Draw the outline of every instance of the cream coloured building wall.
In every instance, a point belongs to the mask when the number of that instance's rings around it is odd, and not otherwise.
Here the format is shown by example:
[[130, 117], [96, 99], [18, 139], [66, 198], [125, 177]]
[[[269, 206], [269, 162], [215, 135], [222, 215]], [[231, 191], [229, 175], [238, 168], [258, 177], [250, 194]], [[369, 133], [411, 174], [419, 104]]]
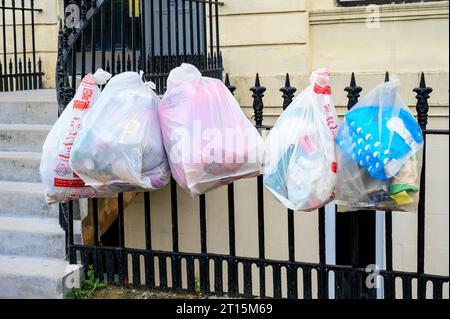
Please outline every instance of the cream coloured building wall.
[[[42, 60], [42, 65], [44, 74], [43, 79], [44, 88], [55, 88], [55, 72], [57, 53], [57, 42], [60, 13], [62, 9], [62, 2], [58, 0], [41, 0], [35, 2], [35, 9], [42, 9], [42, 12], [35, 12], [35, 24], [36, 52], [37, 60], [40, 56]], [[14, 60], [13, 51], [14, 45], [12, 12], [8, 10], [6, 12], [6, 23], [7, 57]], [[19, 54], [18, 58], [22, 58], [23, 47], [22, 42], [22, 20], [21, 13], [16, 13], [17, 33], [17, 50]], [[27, 60], [31, 55], [31, 28], [29, 14], [27, 12], [25, 20], [27, 23], [25, 27], [26, 32]], [[3, 35], [0, 33], [0, 52], [4, 53], [3, 42]], [[6, 6], [10, 6], [10, 0], [6, 0]], [[26, 7], [29, 7], [29, 1], [26, 1]]]

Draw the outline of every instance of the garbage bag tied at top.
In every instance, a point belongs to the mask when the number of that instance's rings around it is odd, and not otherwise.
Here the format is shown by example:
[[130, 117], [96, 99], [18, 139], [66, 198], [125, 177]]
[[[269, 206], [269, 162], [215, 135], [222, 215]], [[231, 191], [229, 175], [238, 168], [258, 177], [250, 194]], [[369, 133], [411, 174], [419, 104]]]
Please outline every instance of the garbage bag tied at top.
[[152, 89], [152, 84], [143, 82], [141, 76], [135, 72], [126, 72], [115, 76], [110, 80], [97, 101], [97, 107], [86, 116], [84, 125], [79, 137], [74, 145], [71, 165], [75, 172], [89, 185], [97, 189], [115, 192], [134, 192], [159, 189], [165, 186], [170, 179], [170, 171], [162, 142], [157, 109], [159, 99]]
[[265, 173], [264, 181], [265, 185], [275, 196], [282, 203], [289, 209], [296, 210], [310, 211], [321, 207], [333, 199], [336, 180], [336, 173], [337, 165], [336, 160], [335, 139], [338, 127], [338, 120], [331, 97], [330, 76], [329, 68], [316, 70], [311, 76], [311, 85], [302, 92], [288, 107], [279, 118], [270, 133], [266, 142]]
[[263, 141], [258, 132], [242, 111], [236, 100], [220, 80], [201, 76], [197, 68], [187, 63], [171, 71], [168, 80], [167, 91], [162, 99], [159, 109], [159, 115], [164, 143], [168, 156], [173, 176], [181, 187], [194, 195], [203, 194], [209, 191], [242, 178], [259, 175], [261, 170], [263, 151]]
[[344, 124], [341, 128], [337, 139], [340, 168], [338, 176], [338, 185], [336, 198], [338, 203], [355, 208], [366, 208], [415, 211], [418, 198], [423, 137], [420, 127], [398, 94], [399, 79], [392, 75], [391, 81], [381, 84], [369, 93], [350, 111], [346, 114]]

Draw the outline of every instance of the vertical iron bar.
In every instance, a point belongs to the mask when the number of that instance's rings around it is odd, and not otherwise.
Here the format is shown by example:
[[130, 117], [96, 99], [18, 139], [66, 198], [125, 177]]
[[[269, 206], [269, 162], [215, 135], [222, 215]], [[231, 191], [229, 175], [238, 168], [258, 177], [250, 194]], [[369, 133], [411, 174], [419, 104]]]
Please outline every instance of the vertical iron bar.
[[196, 2], [196, 31], [197, 39], [196, 37], [197, 47], [197, 65], [200, 69], [201, 65], [201, 35], [200, 16], [200, 3], [198, 2]]
[[[172, 248], [174, 253], [179, 253], [179, 239], [178, 220], [178, 216], [177, 193], [177, 184], [175, 180], [171, 177], [171, 204], [172, 226], [172, 240], [173, 246]], [[173, 288], [177, 289], [181, 289], [181, 265], [179, 257], [175, 255], [174, 262], [172, 268]]]
[[32, 35], [31, 33], [32, 39], [32, 45], [33, 65], [33, 88], [35, 89], [39, 88], [37, 86], [36, 64], [36, 55], [35, 26], [34, 0], [30, 0], [31, 16], [31, 21]]
[[141, 49], [140, 54], [142, 62], [142, 70], [143, 70], [145, 74], [147, 71], [146, 58], [147, 60], [146, 39], [146, 17], [145, 2], [147, 1], [141, 1], [139, 2], [140, 6], [140, 15], [141, 37]]
[[[211, 2], [209, 5], [209, 28], [210, 46], [210, 52], [211, 58], [214, 54], [214, 43], [213, 18], [213, 5], [215, 5]], [[205, 49], [205, 53], [207, 56], [207, 49]]]
[[[228, 215], [229, 237], [229, 253], [231, 257], [236, 257], [235, 216], [234, 188], [234, 184], [232, 183], [227, 186], [228, 197]], [[237, 288], [237, 279], [238, 267], [236, 261], [233, 259], [228, 262], [228, 293], [230, 296], [234, 296], [238, 293]], [[227, 72], [225, 79], [225, 84], [228, 89], [233, 96], [236, 87], [231, 85], [228, 73]]]
[[207, 69], [208, 64], [207, 61], [208, 46], [207, 41], [208, 37], [207, 24], [207, 16], [206, 3], [205, 1], [202, 5], [202, 20], [203, 42], [202, 55], [202, 59], [203, 69]]
[[[359, 248], [358, 245], [359, 219], [358, 217], [361, 212], [350, 212], [350, 226], [351, 230], [350, 235], [351, 262], [353, 270], [351, 272], [351, 282], [352, 286], [350, 290], [352, 295], [351, 297], [356, 297], [357, 278], [355, 270], [358, 266], [359, 256], [358, 252]], [[348, 100], [347, 109], [350, 110], [357, 104], [362, 88], [356, 85], [355, 75], [352, 71], [350, 85], [344, 89], [348, 94], [347, 96]], [[338, 211], [336, 207], [336, 213]], [[325, 242], [322, 243], [325, 245]]]
[[150, 32], [150, 46], [151, 58], [149, 68], [151, 68], [151, 72], [154, 72], [154, 67], [155, 47], [155, 31], [156, 33], [155, 24], [154, 5], [154, 1], [156, 0], [151, 0], [150, 5], [151, 25]]
[[2, 15], [3, 35], [3, 54], [4, 74], [4, 87], [5, 91], [9, 91], [8, 78], [11, 74], [8, 74], [8, 69], [7, 52], [6, 31], [6, 27], [5, 6], [5, 0], [2, 0]]
[[[392, 227], [392, 211], [385, 211], [385, 231], [386, 253], [386, 268], [389, 272], [393, 270], [393, 250]], [[395, 282], [395, 278], [390, 278], [387, 282], [387, 287], [389, 292], [386, 297], [388, 299], [395, 298], [394, 292]], [[384, 82], [390, 82], [389, 72], [386, 72]]]
[[126, 17], [125, 12], [125, 0], [121, 0], [121, 51], [122, 59], [121, 57], [122, 63], [122, 72], [126, 72], [126, 53], [125, 42], [126, 36], [127, 36], [125, 27], [126, 23], [125, 21]]
[[28, 90], [27, 71], [26, 65], [27, 61], [26, 39], [26, 32], [25, 27], [26, 29], [25, 14], [25, 0], [22, 0], [21, 3], [22, 23], [22, 30], [23, 46], [22, 45], [23, 52], [23, 75], [22, 73], [23, 88], [24, 90]]
[[115, 49], [116, 49], [114, 36], [115, 36], [114, 28], [115, 24], [115, 2], [114, 0], [109, 2], [111, 7], [110, 10], [110, 19], [111, 23], [110, 28], [110, 32], [111, 52], [111, 72], [114, 76], [116, 72]]
[[200, 286], [202, 293], [207, 294], [209, 293], [209, 268], [208, 259], [206, 255], [207, 253], [207, 231], [206, 224], [207, 226], [206, 219], [206, 196], [201, 194], [199, 198], [200, 210], [200, 231], [201, 247], [201, 251], [202, 257], [200, 261]]
[[125, 248], [124, 222], [124, 210], [123, 193], [118, 193], [118, 217], [119, 231], [118, 235], [120, 252], [119, 250], [118, 255], [119, 277], [119, 283], [123, 284], [127, 274], [127, 259], [123, 249]]
[[73, 89], [75, 90], [76, 88], [76, 56], [77, 50], [76, 52], [77, 46], [77, 42], [75, 41], [72, 46], [71, 52], [72, 62], [72, 82], [71, 84]]
[[91, 63], [91, 73], [93, 74], [95, 73], [96, 63], [96, 36], [95, 38], [96, 28], [95, 22], [96, 18], [94, 13], [91, 18]]
[[219, 36], [220, 32], [219, 27], [219, 0], [215, 0], [215, 15], [216, 33], [216, 47], [217, 57], [219, 58], [221, 54], [220, 51], [220, 40]]
[[180, 41], [179, 36], [180, 38], [179, 27], [179, 0], [175, 0], [175, 6], [174, 10], [175, 14], [175, 39], [176, 61], [176, 66], [178, 66], [180, 62], [179, 60], [180, 50]]
[[100, 29], [100, 37], [101, 55], [101, 65], [102, 69], [106, 69], [106, 51], [105, 34], [106, 30], [105, 17], [105, 7], [104, 4], [101, 8], [100, 16], [101, 14], [100, 21], [101, 26]]
[[147, 191], [144, 195], [144, 201], [145, 231], [146, 247], [147, 253], [145, 256], [145, 270], [146, 284], [149, 289], [153, 288], [155, 284], [154, 277], [155, 277], [154, 270], [154, 266], [153, 255], [149, 254], [152, 250], [152, 246], [151, 223], [151, 216], [150, 197], [150, 193]]
[[[258, 175], [257, 180], [257, 194], [258, 216], [258, 231], [259, 253], [259, 259], [265, 259], [265, 230], [264, 207], [264, 190], [263, 177]], [[257, 128], [261, 128], [263, 121], [263, 107], [264, 109], [263, 99], [266, 88], [260, 85], [259, 73], [258, 75], [257, 73], [254, 87], [249, 90], [253, 92], [252, 96], [254, 100], [253, 105], [254, 112], [255, 116], [255, 123]], [[266, 294], [265, 279], [265, 267], [260, 266], [260, 297], [264, 298]]]
[[[97, 279], [100, 276], [100, 270], [98, 266], [98, 251], [97, 249], [99, 245], [99, 231], [98, 210], [98, 199], [93, 197], [92, 202], [93, 225], [94, 247], [93, 253], [94, 267], [94, 271], [96, 275]], [[101, 273], [103, 273], [102, 269]]]
[[73, 203], [74, 202], [70, 201], [67, 206], [68, 206], [68, 226], [67, 224], [68, 230], [68, 237], [69, 261], [72, 265], [76, 263], [76, 257], [72, 252], [72, 248], [74, 244], [74, 237], [73, 218]]
[[[288, 250], [289, 260], [291, 263], [295, 262], [295, 238], [294, 215], [294, 211], [289, 209], [287, 210], [288, 224]], [[288, 298], [293, 299], [298, 299], [297, 276], [297, 268], [293, 264], [291, 264], [288, 270]], [[289, 74], [286, 74], [285, 85], [279, 90], [284, 94], [282, 95], [283, 101], [283, 112], [290, 105], [293, 99], [295, 93], [297, 89], [291, 86]]]
[[137, 67], [136, 60], [137, 62], [136, 45], [136, 31], [135, 24], [136, 18], [135, 5], [135, 1], [137, 0], [128, 0], [131, 1], [132, 6], [131, 11], [131, 16], [130, 20], [131, 26], [131, 40], [132, 60], [132, 67], [133, 71], [137, 71]]
[[167, 53], [168, 59], [167, 70], [164, 70], [167, 72], [171, 70], [172, 66], [172, 43], [171, 24], [171, 1], [169, 0], [167, 0], [167, 38], [168, 40], [167, 45], [168, 55]]
[[16, 17], [15, 0], [11, 2], [12, 9], [13, 27], [13, 35], [14, 57], [14, 61], [15, 81], [15, 90], [19, 89], [19, 85], [18, 68], [18, 59], [17, 44], [17, 40], [16, 21]]
[[181, 0], [182, 2], [182, 20], [183, 26], [182, 30], [183, 36], [183, 51], [184, 59], [186, 59], [187, 53], [187, 29], [186, 22], [187, 24], [186, 17], [186, 0]]
[[328, 274], [326, 268], [325, 269], [326, 263], [326, 224], [325, 207], [321, 207], [318, 212], [319, 217], [319, 262], [321, 267], [318, 271], [318, 295], [319, 299], [328, 299]]
[[[163, 4], [162, 0], [159, 0], [159, 36], [160, 54], [158, 58], [158, 68], [156, 73], [159, 72], [161, 73], [164, 72], [164, 62], [163, 64], [164, 56], [164, 43], [163, 22]], [[161, 77], [158, 77], [158, 91], [162, 92], [164, 85]]]
[[418, 282], [418, 299], [426, 299], [426, 283], [423, 277], [425, 270], [425, 217], [426, 173], [426, 155], [427, 137], [425, 132], [428, 122], [428, 113], [429, 109], [428, 100], [434, 89], [427, 87], [423, 71], [421, 74], [419, 87], [413, 90], [416, 94], [417, 104], [416, 106], [418, 122], [423, 132], [424, 140], [422, 159], [422, 167], [420, 185], [420, 190], [418, 208], [418, 226], [417, 249], [417, 271], [419, 275]]
[[[194, 54], [194, 31], [193, 12], [193, 7], [192, 0], [188, 0], [189, 4], [189, 17], [190, 35], [190, 56], [192, 57]], [[192, 62], [191, 60], [190, 62]]]

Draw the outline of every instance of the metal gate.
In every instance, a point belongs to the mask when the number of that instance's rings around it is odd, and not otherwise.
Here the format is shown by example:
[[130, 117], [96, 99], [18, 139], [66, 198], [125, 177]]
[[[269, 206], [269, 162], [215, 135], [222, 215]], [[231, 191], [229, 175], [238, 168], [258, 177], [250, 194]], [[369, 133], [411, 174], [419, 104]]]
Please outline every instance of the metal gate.
[[6, 0], [1, 0], [0, 13], [2, 21], [1, 30], [2, 41], [0, 47], [2, 48], [0, 62], [0, 92], [13, 91], [29, 90], [42, 88], [42, 60], [37, 57], [35, 33], [35, 14], [42, 12], [42, 9], [35, 8], [35, 0], [30, 0], [26, 1]]

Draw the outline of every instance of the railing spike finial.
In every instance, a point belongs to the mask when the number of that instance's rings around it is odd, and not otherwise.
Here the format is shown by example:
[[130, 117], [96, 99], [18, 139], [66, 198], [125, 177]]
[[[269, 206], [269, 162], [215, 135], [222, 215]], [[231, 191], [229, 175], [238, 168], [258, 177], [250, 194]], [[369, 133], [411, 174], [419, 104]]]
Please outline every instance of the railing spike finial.
[[225, 84], [228, 89], [231, 93], [232, 94], [234, 95], [234, 93], [236, 89], [236, 87], [232, 85], [229, 78], [229, 74], [227, 73], [226, 72], [225, 79]]
[[261, 86], [260, 82], [259, 73], [257, 73], [256, 76], [255, 85], [249, 90], [253, 92], [252, 98], [254, 99], [253, 106], [256, 126], [262, 126], [263, 120], [263, 110], [264, 106], [263, 101], [264, 93], [267, 89], [265, 87]]
[[284, 93], [283, 94], [282, 96], [283, 98], [283, 110], [287, 110], [286, 109], [292, 102], [294, 95], [297, 90], [296, 88], [291, 86], [289, 73], [286, 74], [286, 75], [284, 87], [280, 88], [280, 92]]
[[425, 130], [427, 126], [428, 122], [428, 114], [429, 108], [428, 99], [430, 98], [430, 94], [434, 91], [431, 87], [427, 87], [423, 71], [421, 74], [419, 87], [418, 87], [413, 90], [416, 94], [417, 103], [416, 106], [418, 123], [423, 130]]
[[357, 104], [360, 96], [360, 94], [363, 89], [359, 86], [357, 86], [356, 82], [356, 78], [354, 72], [352, 72], [351, 78], [350, 85], [344, 89], [348, 94], [347, 93], [348, 102], [347, 106], [348, 110], [352, 110], [350, 109]]

